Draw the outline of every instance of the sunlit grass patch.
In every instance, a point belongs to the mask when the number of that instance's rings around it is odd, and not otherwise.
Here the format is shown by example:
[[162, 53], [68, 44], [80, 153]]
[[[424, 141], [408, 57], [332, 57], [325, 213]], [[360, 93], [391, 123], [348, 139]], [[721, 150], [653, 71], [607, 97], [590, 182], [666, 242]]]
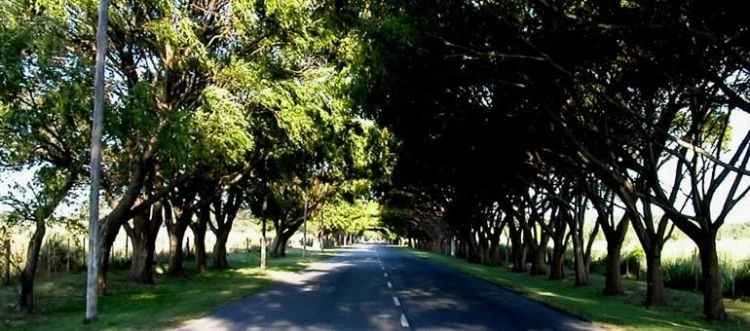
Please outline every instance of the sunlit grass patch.
[[[15, 307], [17, 287], [0, 288], [0, 330], [75, 330], [152, 329], [167, 328], [201, 316], [231, 301], [248, 295], [271, 283], [270, 276], [258, 268], [259, 260], [258, 254], [234, 253], [228, 257], [232, 268], [225, 270], [210, 270], [204, 274], [196, 274], [194, 262], [185, 262], [186, 277], [171, 278], [157, 272], [154, 285], [135, 284], [125, 281], [128, 270], [112, 270], [109, 275], [108, 294], [100, 298], [100, 316], [98, 321], [84, 326], [83, 319], [85, 303], [85, 274], [54, 274], [50, 276], [39, 276], [37, 283], [37, 313], [30, 315], [22, 313]], [[299, 271], [311, 264], [334, 255], [336, 251], [321, 252], [313, 251], [303, 260], [298, 249], [289, 249], [287, 258], [268, 258], [269, 270]], [[160, 270], [167, 267], [163, 264], [159, 264]]]

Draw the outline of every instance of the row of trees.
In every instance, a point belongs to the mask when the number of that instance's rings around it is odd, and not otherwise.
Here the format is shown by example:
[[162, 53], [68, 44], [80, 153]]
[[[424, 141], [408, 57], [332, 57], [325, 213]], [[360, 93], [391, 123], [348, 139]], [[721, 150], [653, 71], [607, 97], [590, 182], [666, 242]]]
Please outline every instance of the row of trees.
[[[632, 226], [647, 257], [647, 306], [667, 304], [660, 261], [662, 247], [673, 231], [682, 231], [698, 246], [702, 270], [705, 318], [713, 320], [725, 319], [716, 237], [731, 210], [749, 191], [750, 132], [732, 131], [732, 120], [750, 114], [750, 26], [736, 3], [693, 1], [642, 2], [634, 1], [432, 1], [374, 2], [365, 7], [367, 14], [358, 27], [365, 47], [357, 72], [357, 99], [363, 110], [393, 132], [400, 142], [391, 191], [384, 197], [389, 209], [384, 218], [397, 231], [429, 246], [456, 237], [469, 261], [499, 264], [498, 247], [501, 233], [508, 232], [514, 271], [527, 271], [559, 280], [563, 275], [563, 253], [572, 247], [576, 285], [586, 285], [593, 236], [602, 231], [608, 244], [606, 295], [621, 293], [619, 262], [623, 238]], [[543, 265], [547, 246], [554, 247], [549, 270]], [[586, 212], [595, 216], [596, 221], [588, 225]]]
[[[632, 226], [648, 258], [648, 305], [665, 304], [660, 267], [662, 245], [676, 227], [699, 247], [704, 281], [704, 313], [708, 319], [724, 320], [715, 236], [735, 204], [747, 194], [750, 132], [733, 132], [730, 119], [750, 113], [748, 24], [738, 3], [689, 0], [662, 3], [627, 1], [463, 1], [449, 0], [411, 1], [200, 0], [194, 1], [115, 1], [110, 10], [102, 184], [107, 213], [100, 223], [100, 290], [105, 292], [109, 250], [120, 230], [127, 232], [135, 250], [130, 279], [150, 283], [154, 238], [162, 223], [169, 229], [172, 254], [169, 274], [182, 274], [181, 240], [189, 227], [195, 234], [199, 269], [205, 269], [204, 237], [209, 228], [217, 235], [216, 265], [226, 267], [224, 243], [239, 209], [247, 205], [260, 219], [272, 221], [277, 234], [271, 253], [283, 256], [286, 242], [308, 216], [336, 197], [351, 202], [374, 187], [390, 207], [384, 218], [396, 233], [426, 242], [457, 236], [471, 261], [496, 263], [499, 233], [509, 232], [515, 269], [522, 271], [531, 260], [531, 273], [545, 273], [542, 253], [551, 240], [554, 251], [549, 275], [561, 278], [561, 253], [572, 244], [578, 285], [586, 284], [592, 230], [603, 232], [608, 241], [610, 269], [614, 270], [624, 234]], [[30, 309], [38, 249], [58, 206], [74, 195], [87, 180], [89, 126], [96, 3], [89, 1], [1, 1], [4, 24], [0, 29], [0, 167], [35, 172], [31, 186], [17, 187], [2, 199], [14, 208], [10, 222], [33, 225], [20, 303]], [[620, 293], [619, 273], [608, 276], [606, 294]], [[398, 138], [398, 160], [391, 172], [390, 133]], [[583, 226], [590, 208], [598, 220], [591, 226]], [[347, 233], [350, 229], [329, 223], [330, 232]]]
[[[167, 227], [170, 243], [169, 276], [183, 276], [183, 239], [189, 228], [193, 232], [198, 273], [207, 270], [205, 236], [209, 230], [215, 234], [214, 268], [228, 268], [226, 242], [240, 208], [247, 208], [265, 224], [270, 219], [276, 232], [270, 254], [283, 257], [288, 241], [306, 218], [331, 201], [355, 200], [380, 183], [388, 173], [390, 134], [353, 114], [348, 93], [354, 41], [335, 24], [336, 9], [312, 0], [310, 1], [114, 1], [110, 8], [110, 23], [107, 30], [106, 88], [101, 182], [105, 216], [99, 221], [99, 251], [99, 293], [106, 293], [110, 252], [117, 234], [124, 230], [133, 246], [130, 281], [153, 283], [154, 244], [160, 227]], [[33, 309], [33, 286], [42, 242], [49, 223], [66, 221], [55, 212], [62, 204], [73, 204], [88, 181], [90, 126], [97, 3], [90, 1], [1, 1], [0, 6], [4, 22], [0, 30], [0, 162], [2, 170], [34, 173], [29, 182], [16, 185], [1, 198], [12, 209], [7, 222], [9, 226], [31, 226], [32, 231], [21, 279], [20, 306], [29, 311]]]

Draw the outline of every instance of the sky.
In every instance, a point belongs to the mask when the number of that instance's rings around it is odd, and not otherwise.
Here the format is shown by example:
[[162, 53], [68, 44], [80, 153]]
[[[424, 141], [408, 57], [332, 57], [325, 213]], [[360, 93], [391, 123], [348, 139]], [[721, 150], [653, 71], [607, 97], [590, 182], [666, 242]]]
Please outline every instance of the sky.
[[[720, 159], [727, 161], [737, 148], [745, 134], [750, 131], [750, 115], [740, 111], [735, 111], [730, 119], [733, 135], [730, 144], [730, 151]], [[22, 171], [4, 171], [0, 170], [0, 196], [4, 196], [11, 193], [11, 188], [16, 184], [26, 185], [33, 176], [33, 169], [27, 169]], [[750, 221], [750, 193], [734, 207], [727, 217], [727, 223], [737, 223]], [[68, 203], [61, 205], [55, 213], [59, 216], [68, 216], [77, 214], [87, 198], [88, 187], [86, 187], [76, 193], [77, 197]], [[721, 207], [729, 190], [732, 180], [732, 176], [717, 190], [712, 207], [712, 214], [717, 215], [718, 211]], [[673, 172], [674, 166], [667, 165], [660, 172], [660, 178], [665, 182], [670, 182], [673, 177]], [[750, 185], [750, 176], [746, 176], [741, 182], [740, 189]], [[0, 203], [0, 212], [6, 212], [12, 209], [8, 206]]]
[[[741, 111], [733, 111], [730, 120], [733, 134], [729, 146], [728, 152], [724, 153], [720, 159], [725, 162], [731, 159], [732, 155], [736, 152], [741, 141], [750, 130], [750, 115]], [[741, 200], [737, 204], [728, 215], [726, 221], [728, 223], [737, 223], [750, 221], [750, 193]], [[718, 188], [711, 206], [711, 213], [714, 217], [718, 215], [726, 199], [726, 197], [737, 173], [736, 172], [731, 174]], [[664, 183], [670, 183], [674, 180], [675, 161], [665, 165], [659, 173], [660, 180]], [[750, 176], [744, 176], [740, 183], [738, 192], [750, 186]], [[688, 180], [683, 180], [682, 192], [688, 192], [690, 187]], [[686, 210], [689, 214], [692, 209], [688, 204]], [[685, 200], [678, 200], [678, 204]], [[672, 185], [666, 184], [667, 188]]]

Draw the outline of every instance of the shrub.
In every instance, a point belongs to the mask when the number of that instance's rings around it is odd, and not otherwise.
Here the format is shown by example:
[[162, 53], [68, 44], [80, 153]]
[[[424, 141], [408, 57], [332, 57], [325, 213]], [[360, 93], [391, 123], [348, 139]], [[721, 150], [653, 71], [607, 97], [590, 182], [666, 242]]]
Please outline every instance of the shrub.
[[645, 254], [641, 247], [623, 253], [621, 259], [621, 274], [628, 276], [631, 275], [635, 276], [636, 279], [640, 279], [642, 273], [645, 273]]
[[593, 273], [602, 274], [606, 274], [606, 267], [608, 258], [605, 254], [605, 256], [599, 257], [595, 259], [592, 258], [592, 260], [590, 264], [590, 267], [589, 272]]

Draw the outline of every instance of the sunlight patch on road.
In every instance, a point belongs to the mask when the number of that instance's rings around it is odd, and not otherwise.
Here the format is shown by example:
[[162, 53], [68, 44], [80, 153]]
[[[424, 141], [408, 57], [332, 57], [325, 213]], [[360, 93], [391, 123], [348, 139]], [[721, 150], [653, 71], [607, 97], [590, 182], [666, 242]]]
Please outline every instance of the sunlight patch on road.
[[278, 282], [296, 285], [301, 285], [310, 281], [328, 274], [335, 270], [352, 266], [352, 263], [338, 262], [317, 262], [309, 267], [308, 269], [300, 272], [295, 272], [271, 270], [267, 272], [273, 280]]

